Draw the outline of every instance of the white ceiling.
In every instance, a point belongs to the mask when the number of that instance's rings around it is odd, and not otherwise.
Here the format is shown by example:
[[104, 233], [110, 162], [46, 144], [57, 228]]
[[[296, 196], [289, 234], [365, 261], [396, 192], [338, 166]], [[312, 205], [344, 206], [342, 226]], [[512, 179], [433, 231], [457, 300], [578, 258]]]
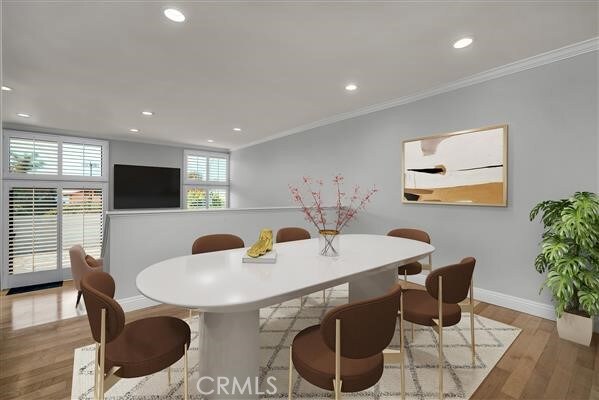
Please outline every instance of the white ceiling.
[[[50, 130], [100, 137], [169, 142], [233, 148], [324, 118], [422, 91], [501, 65], [597, 36], [597, 2], [495, 2], [450, 4], [446, 2], [278, 2], [200, 2], [136, 1], [43, 2], [23, 1], [3, 1], [3, 84], [15, 90], [2, 93], [3, 118], [7, 125], [26, 124]], [[161, 12], [168, 6], [182, 10], [188, 19], [180, 24], [167, 20]], [[451, 43], [464, 35], [474, 36], [474, 45], [462, 50], [454, 50]], [[343, 89], [348, 82], [356, 82], [360, 88], [351, 94]], [[143, 117], [140, 111], [148, 109], [157, 113], [152, 117]], [[26, 120], [15, 115], [19, 112], [33, 115]], [[128, 133], [129, 128], [140, 128], [141, 134]], [[238, 126], [244, 129], [242, 133], [232, 132]]]

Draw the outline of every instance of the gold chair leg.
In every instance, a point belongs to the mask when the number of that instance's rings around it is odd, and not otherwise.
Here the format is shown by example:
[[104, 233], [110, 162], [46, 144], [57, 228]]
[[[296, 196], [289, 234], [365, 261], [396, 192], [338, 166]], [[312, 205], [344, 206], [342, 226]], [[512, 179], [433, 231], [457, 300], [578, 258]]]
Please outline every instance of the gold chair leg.
[[341, 389], [342, 383], [340, 371], [341, 365], [341, 320], [337, 319], [336, 322], [336, 330], [335, 353], [335, 378], [333, 384], [335, 391], [335, 400], [341, 400]]
[[189, 399], [188, 377], [188, 361], [187, 346], [188, 345], [184, 344], [184, 378], [183, 376], [184, 384], [184, 399], [187, 400]]
[[167, 373], [168, 383], [169, 387], [171, 384], [171, 368], [170, 365], [167, 369]]
[[404, 324], [405, 320], [403, 318], [404, 307], [403, 302], [403, 293], [401, 293], [400, 296], [400, 341], [401, 359], [400, 363], [401, 383], [401, 396], [402, 400], [405, 400], [405, 359], [404, 336]]
[[106, 331], [106, 309], [101, 309], [101, 338], [100, 347], [99, 382], [99, 399], [104, 400], [104, 389], [105, 367], [105, 349], [106, 337], [105, 339]]
[[405, 270], [404, 273], [404, 281], [407, 282], [408, 282], [407, 277], [407, 270]]
[[323, 297], [323, 304], [327, 303], [326, 302], [326, 294], [325, 290], [322, 291]]
[[288, 383], [288, 400], [292, 400], [292, 393], [293, 387], [292, 389], [293, 384], [291, 383], [293, 383], [292, 378], [293, 380], [293, 372], [292, 351], [292, 347], [290, 344], [289, 351], [289, 362]]
[[438, 305], [439, 327], [438, 331], [439, 339], [439, 367], [438, 365], [439, 373], [439, 399], [443, 400], [444, 395], [443, 382], [443, 328], [443, 310], [442, 306], [443, 302], [442, 289], [442, 276], [439, 276], [438, 301]]
[[333, 384], [335, 400], [341, 400], [342, 398], [342, 394], [341, 389], [342, 385], [342, 381], [340, 379], [339, 381], [333, 380]]
[[414, 325], [416, 325], [412, 322], [410, 323], [411, 325], [411, 340], [413, 343], [414, 339], [414, 329], [415, 331]]
[[99, 370], [98, 366], [99, 358], [99, 346], [97, 342], [96, 341], [95, 348], [94, 370], [94, 400], [98, 400], [99, 396], [98, 390], [99, 388], [98, 372]]
[[472, 364], [474, 367], [475, 363], [475, 343], [474, 322], [474, 313], [473, 292], [473, 280], [471, 281], [470, 290], [470, 307], [469, 311], [470, 315], [470, 320], [471, 338], [472, 360]]

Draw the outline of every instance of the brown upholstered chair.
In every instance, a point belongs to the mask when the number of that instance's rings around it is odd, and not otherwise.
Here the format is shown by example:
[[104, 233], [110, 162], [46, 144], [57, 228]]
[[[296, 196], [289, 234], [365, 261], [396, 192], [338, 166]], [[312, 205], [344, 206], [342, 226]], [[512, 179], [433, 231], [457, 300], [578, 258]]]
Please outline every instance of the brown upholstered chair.
[[[424, 242], [430, 244], [431, 242], [430, 236], [425, 232], [421, 230], [410, 228], [400, 228], [391, 230], [387, 235], [390, 236], [404, 238]], [[432, 257], [429, 253], [428, 258], [428, 264], [424, 264], [420, 262], [415, 262], [400, 266], [398, 270], [399, 275], [403, 275], [406, 282], [407, 282], [407, 275], [416, 275], [421, 273], [423, 269], [428, 270], [432, 270]]]
[[94, 271], [103, 271], [103, 259], [96, 259], [86, 254], [82, 246], [80, 245], [74, 245], [69, 250], [69, 254], [71, 267], [71, 271], [74, 285], [78, 292], [77, 296], [76, 307], [79, 305], [82, 294], [81, 287], [81, 279], [87, 274]]
[[[276, 243], [281, 243], [293, 241], [304, 240], [310, 239], [311, 237], [310, 233], [306, 230], [302, 228], [298, 227], [286, 227], [278, 229], [276, 237]], [[323, 304], [326, 303], [326, 291], [324, 290], [322, 291], [323, 299]], [[303, 297], [301, 297], [300, 304], [303, 304]]]
[[197, 254], [211, 252], [241, 248], [246, 247], [242, 239], [235, 235], [229, 234], [212, 234], [208, 235], [202, 236], [195, 240], [192, 246], [192, 254]]
[[439, 337], [439, 344], [438, 348], [439, 356], [439, 397], [443, 399], [443, 327], [457, 325], [461, 319], [461, 314], [464, 307], [461, 303], [469, 296], [468, 309], [470, 313], [470, 321], [472, 362], [474, 366], [475, 359], [474, 313], [473, 292], [473, 273], [476, 261], [473, 257], [467, 257], [456, 264], [436, 269], [428, 275], [425, 284], [426, 290], [410, 289], [404, 291], [404, 299], [403, 318], [407, 321], [421, 325], [433, 327]]
[[303, 240], [310, 239], [311, 237], [310, 233], [306, 230], [302, 228], [296, 227], [285, 227], [278, 230], [276, 236], [276, 243], [280, 243], [292, 241]]
[[[405, 385], [403, 339], [403, 327], [401, 315], [402, 303], [402, 288], [398, 283], [385, 295], [362, 301], [338, 306], [325, 315], [320, 325], [311, 326], [300, 331], [295, 337], [290, 348], [289, 382], [288, 397], [292, 398], [293, 367], [295, 367], [300, 376], [314, 385], [326, 390], [334, 391], [336, 400], [341, 398], [341, 392], [355, 392], [364, 390], [376, 384], [382, 375], [385, 363], [400, 363], [401, 373], [401, 391], [403, 400], [405, 393]], [[396, 319], [398, 312], [400, 316], [400, 350], [387, 349], [395, 333]]]
[[146, 376], [168, 368], [168, 377], [170, 385], [170, 366], [184, 356], [184, 398], [188, 399], [188, 374], [187, 352], [190, 342], [191, 333], [189, 327], [183, 320], [169, 316], [145, 318], [125, 324], [125, 315], [119, 304], [114, 300], [115, 284], [111, 276], [104, 272], [92, 272], [83, 278], [81, 285], [92, 335], [96, 343], [94, 399], [104, 399], [104, 393], [108, 390], [121, 378], [132, 378]]
[[[244, 241], [238, 236], [230, 234], [212, 234], [210, 235], [205, 235], [200, 237], [195, 240], [192, 246], [192, 254], [199, 254], [218, 251], [228, 250], [245, 247]], [[189, 308], [189, 318], [191, 318], [193, 310]]]

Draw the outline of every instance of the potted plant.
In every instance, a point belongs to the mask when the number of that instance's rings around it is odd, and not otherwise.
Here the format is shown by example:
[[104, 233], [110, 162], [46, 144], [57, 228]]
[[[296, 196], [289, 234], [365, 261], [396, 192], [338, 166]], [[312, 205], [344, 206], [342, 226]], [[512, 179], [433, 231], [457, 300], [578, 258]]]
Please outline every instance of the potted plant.
[[535, 261], [535, 268], [540, 273], [548, 273], [544, 285], [551, 290], [555, 304], [558, 334], [561, 338], [589, 346], [593, 330], [593, 317], [599, 315], [599, 199], [597, 194], [588, 192], [577, 192], [569, 199], [543, 201], [535, 206], [530, 213], [530, 221], [534, 220], [539, 213], [544, 226], [541, 243], [541, 251]]

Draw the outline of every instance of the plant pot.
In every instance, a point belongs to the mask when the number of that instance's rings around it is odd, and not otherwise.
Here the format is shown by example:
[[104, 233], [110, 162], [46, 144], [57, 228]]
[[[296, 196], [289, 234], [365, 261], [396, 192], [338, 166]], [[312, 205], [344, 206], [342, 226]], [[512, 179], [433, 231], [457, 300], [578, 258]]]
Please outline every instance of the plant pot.
[[589, 346], [591, 341], [593, 330], [593, 318], [583, 316], [566, 312], [564, 312], [561, 317], [557, 319], [557, 329], [560, 338], [584, 345]]
[[324, 256], [335, 257], [339, 255], [339, 231], [335, 230], [320, 230], [319, 233], [320, 234], [319, 241], [319, 253]]

